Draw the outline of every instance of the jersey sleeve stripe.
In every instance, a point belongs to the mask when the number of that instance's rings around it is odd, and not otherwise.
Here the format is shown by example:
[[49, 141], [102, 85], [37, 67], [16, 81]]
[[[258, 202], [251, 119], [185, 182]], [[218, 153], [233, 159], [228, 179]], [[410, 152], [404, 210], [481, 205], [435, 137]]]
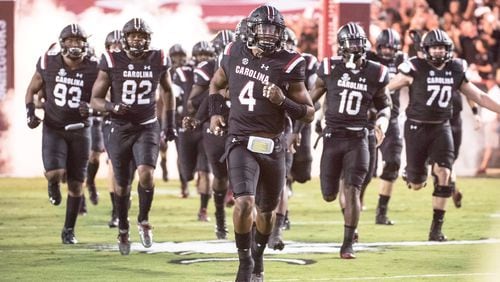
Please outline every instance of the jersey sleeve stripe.
[[233, 42], [231, 42], [225, 47], [224, 54], [225, 55], [230, 55], [230, 51], [233, 44]]
[[292, 73], [290, 72], [294, 69], [296, 65], [305, 60], [300, 54], [297, 54], [285, 67], [285, 72], [288, 73]]
[[41, 69], [44, 70], [46, 69], [47, 56], [48, 56], [47, 52], [45, 53], [41, 56]]
[[388, 71], [388, 68], [382, 65], [381, 66], [380, 74], [379, 81], [379, 82], [383, 82]]
[[181, 81], [182, 82], [186, 82], [186, 77], [184, 73], [181, 69], [182, 68], [177, 68], [176, 71], [177, 75], [178, 73], [179, 78]]
[[164, 51], [162, 50], [160, 50], [161, 52], [162, 65], [164, 66], [168, 66], [168, 56], [165, 56]]
[[210, 78], [202, 69], [198, 69], [198, 68], [194, 70], [194, 74], [195, 73], [199, 75], [204, 79], [207, 81], [211, 80], [210, 79]]
[[307, 68], [309, 69], [307, 70], [312, 70], [315, 65], [316, 65], [317, 61], [316, 57], [312, 56], [310, 56], [310, 60]]
[[104, 56], [108, 65], [109, 69], [110, 68], [114, 67], [114, 63], [112, 57], [112, 56], [109, 52], [109, 51], [105, 52], [104, 51]]
[[330, 60], [328, 57], [323, 59], [323, 71], [325, 75], [329, 75], [330, 73]]

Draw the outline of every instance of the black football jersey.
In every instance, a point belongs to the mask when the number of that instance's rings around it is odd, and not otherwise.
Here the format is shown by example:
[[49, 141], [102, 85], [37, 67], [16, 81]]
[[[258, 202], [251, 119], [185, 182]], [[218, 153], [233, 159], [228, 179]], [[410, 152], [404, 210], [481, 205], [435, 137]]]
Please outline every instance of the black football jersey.
[[406, 112], [408, 118], [423, 121], [444, 121], [450, 119], [452, 114], [452, 104], [451, 99], [453, 95], [454, 91], [458, 90], [466, 78], [465, 72], [467, 68], [465, 61], [458, 59], [453, 59], [445, 63], [445, 66], [440, 70], [431, 65], [424, 59], [413, 57], [399, 66], [399, 71], [404, 74], [413, 77], [413, 82], [409, 87], [409, 103]]
[[182, 116], [186, 116], [187, 106], [188, 97], [191, 91], [194, 81], [194, 67], [188, 64], [177, 68], [173, 71], [172, 80], [173, 87], [179, 87], [179, 95], [176, 101], [177, 102], [176, 107], [179, 109], [177, 110]]
[[[308, 53], [302, 53], [303, 58], [304, 56], [305, 62], [305, 81], [307, 82], [311, 82], [309, 81], [314, 78], [311, 78], [316, 74], [318, 66], [318, 62], [317, 58], [313, 55]], [[309, 85], [311, 84], [307, 83], [305, 84], [307, 89], [310, 90]], [[314, 85], [314, 81], [312, 81], [311, 85]]]
[[138, 61], [133, 61], [127, 56], [125, 51], [113, 52], [105, 52], [102, 56], [99, 68], [108, 73], [111, 81], [111, 101], [114, 103], [122, 103], [130, 105], [130, 111], [123, 115], [110, 114], [112, 119], [116, 119], [125, 120], [137, 124], [150, 120], [156, 117], [156, 92], [160, 79], [165, 73], [170, 65], [169, 58], [160, 50], [152, 50], [147, 52], [144, 58]]
[[209, 85], [212, 78], [214, 74], [216, 69], [217, 63], [216, 59], [204, 61], [199, 63], [194, 70], [194, 84], [202, 87], [206, 87], [206, 90], [202, 93], [193, 98], [192, 99], [193, 106], [197, 112], [200, 106], [205, 98], [208, 97], [209, 91]]
[[97, 77], [98, 71], [98, 64], [96, 60], [86, 57], [76, 69], [71, 69], [67, 67], [60, 52], [48, 51], [38, 59], [36, 69], [41, 74], [43, 81], [43, 88], [46, 95], [44, 123], [53, 128], [64, 128], [66, 125], [81, 122], [86, 122], [87, 119], [80, 116], [78, 108], [81, 100], [89, 104], [93, 85]]
[[[378, 62], [384, 65], [388, 68], [389, 74], [389, 80], [393, 78], [398, 72], [398, 66], [402, 63], [407, 59], [405, 54], [401, 52], [396, 53], [395, 57], [391, 60], [387, 60], [378, 56], [375, 52], [369, 51], [366, 54], [366, 58], [370, 60]], [[399, 114], [400, 104], [399, 100], [400, 92], [398, 89], [391, 94], [392, 105], [391, 114], [391, 118], [397, 118]]]
[[290, 82], [304, 81], [305, 75], [305, 61], [300, 53], [281, 50], [273, 54], [272, 57], [265, 57], [259, 58], [254, 56], [249, 48], [242, 42], [231, 42], [225, 49], [221, 64], [227, 78], [229, 91], [231, 108], [228, 125], [229, 127], [229, 134], [240, 135], [250, 135], [257, 132], [262, 132], [278, 134], [284, 131], [284, 123], [285, 113], [282, 108], [272, 103], [263, 96], [263, 88], [266, 82], [270, 82], [281, 88], [285, 96]]
[[325, 100], [327, 109], [325, 115], [326, 125], [331, 128], [368, 127], [368, 111], [372, 103], [374, 95], [382, 88], [388, 84], [389, 79], [388, 68], [374, 61], [367, 60], [362, 68], [356, 71], [346, 68], [344, 63], [340, 57], [325, 58], [320, 65], [317, 72], [319, 78], [323, 80], [327, 88]]

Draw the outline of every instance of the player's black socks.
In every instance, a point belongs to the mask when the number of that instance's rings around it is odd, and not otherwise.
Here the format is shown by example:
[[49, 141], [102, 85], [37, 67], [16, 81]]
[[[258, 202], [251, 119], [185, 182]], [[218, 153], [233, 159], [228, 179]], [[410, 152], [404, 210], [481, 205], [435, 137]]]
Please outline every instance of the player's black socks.
[[208, 207], [208, 203], [210, 199], [210, 194], [206, 194], [202, 193], [201, 195], [200, 193], [200, 209], [206, 209]]
[[76, 223], [76, 221], [78, 214], [79, 209], [82, 196], [77, 197], [73, 197], [68, 194], [67, 199], [66, 215], [65, 220], [64, 227], [67, 228], [74, 228]]
[[112, 214], [113, 216], [117, 215], [116, 210], [115, 197], [115, 193], [113, 192], [108, 193], [110, 194], [110, 198], [112, 205]]
[[99, 166], [100, 163], [98, 162], [95, 163], [89, 162], [87, 168], [87, 178], [86, 183], [90, 185], [95, 185], [95, 179]]
[[255, 244], [252, 245], [252, 254], [253, 256], [255, 252], [255, 256], [262, 256], [263, 253], [269, 238], [270, 234], [262, 234], [259, 232], [257, 228], [255, 228], [254, 240]]
[[119, 229], [122, 230], [128, 230], [129, 228], [128, 213], [128, 206], [130, 198], [130, 194], [128, 194], [121, 196], [117, 194], [115, 194], [115, 198], [116, 210], [118, 216], [119, 222]]
[[435, 209], [433, 211], [433, 221], [438, 221], [436, 222], [442, 221], [444, 220], [444, 216], [446, 211], [445, 210], [441, 210]]
[[147, 221], [148, 221], [149, 212], [152, 204], [154, 193], [154, 187], [148, 188], [150, 189], [142, 187], [139, 183], [138, 187], [139, 203], [139, 209], [138, 222]]
[[227, 192], [227, 189], [226, 189], [222, 191], [214, 191], [214, 204], [216, 212], [217, 213], [223, 213], [224, 211], [224, 202], [225, 196]]
[[344, 225], [344, 244], [347, 244], [352, 245], [353, 243], [354, 234], [357, 227], [355, 226], [350, 226]]
[[387, 209], [388, 203], [390, 199], [390, 196], [380, 195], [379, 196], [379, 197], [377, 209], [377, 214], [385, 215], [387, 213]]
[[243, 250], [250, 249], [251, 245], [251, 232], [240, 234], [235, 232], [235, 236], [236, 246], [238, 250]]

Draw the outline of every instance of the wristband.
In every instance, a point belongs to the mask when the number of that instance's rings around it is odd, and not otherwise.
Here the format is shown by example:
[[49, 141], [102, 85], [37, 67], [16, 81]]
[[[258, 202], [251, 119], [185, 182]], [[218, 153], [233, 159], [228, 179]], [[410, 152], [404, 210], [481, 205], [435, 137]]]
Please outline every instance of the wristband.
[[223, 107], [225, 102], [225, 98], [221, 95], [217, 93], [213, 94], [211, 94], [208, 96], [209, 108], [209, 114], [210, 116], [217, 115], [223, 115]]
[[35, 104], [32, 102], [28, 103], [26, 105], [27, 116], [29, 117], [35, 115]]
[[116, 106], [119, 106], [114, 104], [114, 103], [106, 101], [105, 104], [105, 110], [108, 112], [112, 112], [114, 111]]
[[297, 103], [292, 100], [288, 98], [285, 98], [283, 102], [280, 107], [280, 108], [284, 109], [289, 116], [293, 119], [298, 120], [304, 117], [307, 113], [307, 107], [306, 105]]
[[175, 111], [173, 110], [167, 110], [166, 113], [166, 123], [167, 127], [165, 128], [175, 128]]

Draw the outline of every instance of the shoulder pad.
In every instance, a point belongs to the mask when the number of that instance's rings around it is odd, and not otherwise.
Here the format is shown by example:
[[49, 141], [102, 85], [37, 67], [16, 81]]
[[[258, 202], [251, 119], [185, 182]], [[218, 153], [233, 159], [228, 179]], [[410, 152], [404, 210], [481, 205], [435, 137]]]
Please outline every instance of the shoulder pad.
[[467, 63], [465, 60], [458, 58], [453, 58], [449, 63], [450, 68], [452, 71], [465, 72], [467, 69], [468, 68]]
[[287, 73], [291, 73], [294, 68], [301, 62], [305, 61], [304, 57], [302, 57], [299, 53], [295, 52], [289, 54], [289, 55], [291, 58], [287, 64], [285, 65], [284, 70]]

